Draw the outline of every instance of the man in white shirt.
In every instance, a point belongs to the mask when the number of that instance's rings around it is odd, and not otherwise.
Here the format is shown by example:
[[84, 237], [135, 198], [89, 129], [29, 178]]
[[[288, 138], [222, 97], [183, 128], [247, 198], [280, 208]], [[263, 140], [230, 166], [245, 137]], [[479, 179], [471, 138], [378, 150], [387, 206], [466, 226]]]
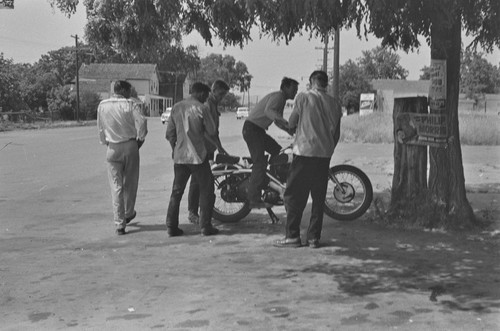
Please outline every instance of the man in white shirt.
[[119, 235], [124, 235], [126, 226], [136, 215], [135, 207], [139, 176], [139, 149], [142, 145], [147, 134], [147, 122], [138, 104], [132, 100], [129, 100], [131, 93], [131, 84], [125, 81], [115, 81], [114, 86], [114, 93], [111, 98], [102, 101], [99, 105], [97, 115], [97, 121], [100, 143], [107, 146], [106, 156], [109, 182], [111, 187], [114, 221], [117, 227], [115, 232]]
[[285, 238], [274, 243], [278, 247], [301, 247], [300, 230], [301, 219], [310, 193], [312, 198], [312, 203], [310, 223], [307, 232], [307, 245], [313, 248], [318, 248], [321, 234], [330, 160], [340, 137], [340, 122], [342, 114], [339, 101], [327, 93], [328, 77], [324, 71], [314, 71], [309, 78], [311, 89], [296, 96], [293, 112], [289, 119], [289, 125], [291, 129], [297, 128], [293, 147], [293, 160], [289, 171], [284, 198], [287, 217]]

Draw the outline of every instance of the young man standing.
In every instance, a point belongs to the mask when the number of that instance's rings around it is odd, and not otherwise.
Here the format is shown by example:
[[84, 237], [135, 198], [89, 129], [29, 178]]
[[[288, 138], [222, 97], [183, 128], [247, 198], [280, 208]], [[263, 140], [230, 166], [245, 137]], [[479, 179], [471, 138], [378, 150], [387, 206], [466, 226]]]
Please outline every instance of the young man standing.
[[[222, 146], [219, 136], [219, 129], [220, 119], [219, 121], [220, 114], [218, 110], [218, 105], [228, 92], [229, 88], [228, 84], [221, 80], [216, 80], [212, 85], [212, 90], [205, 104], [208, 107], [209, 113], [215, 125], [216, 131], [216, 136], [214, 141], [209, 137], [204, 137], [207, 139], [205, 143], [207, 150], [209, 160], [214, 160], [214, 153], [216, 149], [220, 153], [227, 154], [227, 153]], [[195, 178], [191, 177], [188, 195], [188, 208], [189, 214], [188, 218], [191, 223], [199, 224], [199, 217], [198, 213], [200, 194], [199, 184]], [[215, 201], [215, 196], [213, 192], [212, 197]]]
[[269, 153], [271, 157], [278, 154], [282, 147], [270, 136], [265, 132], [273, 122], [281, 129], [288, 133], [289, 129], [288, 123], [283, 117], [284, 108], [287, 100], [294, 99], [298, 89], [298, 82], [290, 78], [284, 77], [281, 82], [280, 90], [266, 95], [251, 111], [243, 126], [243, 137], [247, 144], [253, 164], [248, 191], [249, 208], [263, 208], [267, 206], [261, 199], [262, 189], [264, 189], [266, 184], [266, 174], [265, 174], [267, 163], [265, 152]]
[[139, 150], [147, 134], [147, 123], [139, 104], [129, 99], [131, 95], [131, 84], [125, 81], [116, 81], [114, 85], [114, 94], [111, 98], [104, 100], [98, 106], [97, 121], [100, 143], [107, 146], [106, 156], [108, 172], [108, 177], [111, 189], [113, 207], [114, 221], [117, 227], [115, 232], [119, 235], [124, 235], [126, 226], [136, 215], [135, 206], [139, 176]]
[[174, 180], [166, 218], [167, 233], [170, 237], [183, 235], [183, 231], [179, 227], [179, 207], [187, 182], [191, 176], [199, 183], [200, 195], [200, 219], [201, 235], [216, 235], [219, 231], [211, 223], [213, 204], [213, 178], [209, 163], [208, 152], [205, 145], [205, 135], [214, 140], [217, 132], [214, 124], [208, 112], [208, 107], [203, 104], [209, 96], [210, 87], [197, 81], [191, 88], [191, 93], [190, 97], [174, 105], [171, 113], [166, 132], [166, 138], [170, 143], [173, 151], [174, 169]]
[[330, 160], [340, 136], [341, 105], [338, 100], [327, 94], [326, 89], [328, 85], [328, 75], [323, 71], [314, 71], [309, 78], [311, 89], [298, 95], [291, 115], [289, 119], [289, 125], [291, 129], [297, 128], [293, 148], [294, 157], [289, 172], [284, 198], [287, 215], [286, 228], [286, 238], [277, 241], [273, 244], [278, 247], [301, 247], [300, 230], [301, 219], [310, 193], [312, 198], [312, 203], [310, 223], [307, 232], [307, 245], [313, 248], [318, 248], [321, 235], [322, 227], [324, 206], [328, 181], [328, 175]]

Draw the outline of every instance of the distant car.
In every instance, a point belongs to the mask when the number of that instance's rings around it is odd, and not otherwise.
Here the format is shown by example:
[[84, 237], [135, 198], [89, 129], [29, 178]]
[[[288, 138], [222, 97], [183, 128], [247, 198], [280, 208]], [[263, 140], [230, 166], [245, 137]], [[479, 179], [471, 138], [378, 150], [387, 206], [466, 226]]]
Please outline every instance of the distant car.
[[172, 108], [170, 107], [168, 107], [161, 115], [161, 120], [162, 124], [165, 124], [169, 120], [171, 113]]
[[249, 110], [248, 107], [238, 107], [236, 113], [236, 118], [238, 119], [247, 118], [249, 114]]

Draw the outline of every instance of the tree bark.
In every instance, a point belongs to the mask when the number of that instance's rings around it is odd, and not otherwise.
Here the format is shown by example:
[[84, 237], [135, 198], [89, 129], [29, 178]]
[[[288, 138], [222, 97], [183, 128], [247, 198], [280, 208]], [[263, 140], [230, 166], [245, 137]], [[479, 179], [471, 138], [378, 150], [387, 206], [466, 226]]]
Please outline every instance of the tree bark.
[[464, 173], [460, 141], [458, 119], [459, 76], [460, 72], [461, 32], [460, 14], [455, 17], [444, 10], [434, 16], [431, 31], [431, 60], [446, 60], [446, 95], [445, 106], [439, 109], [431, 107], [431, 113], [447, 115], [448, 143], [447, 148], [435, 147], [430, 147], [429, 189], [441, 222], [454, 227], [468, 227], [475, 223], [475, 218], [471, 206], [466, 197]]
[[423, 146], [408, 144], [405, 142], [411, 142], [412, 138], [416, 137], [416, 128], [412, 125], [409, 113], [427, 114], [427, 99], [424, 97], [415, 97], [413, 98], [401, 98], [395, 99], [393, 115], [394, 127], [394, 173], [391, 192], [391, 205], [390, 210], [395, 213], [399, 209], [408, 209], [409, 202], [413, 207], [413, 202], [427, 190], [427, 146]]

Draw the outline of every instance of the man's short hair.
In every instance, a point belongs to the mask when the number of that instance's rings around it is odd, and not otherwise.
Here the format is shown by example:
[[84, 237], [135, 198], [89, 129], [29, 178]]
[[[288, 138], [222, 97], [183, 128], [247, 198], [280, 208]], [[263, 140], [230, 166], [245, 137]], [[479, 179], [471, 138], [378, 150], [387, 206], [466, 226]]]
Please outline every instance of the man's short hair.
[[191, 93], [210, 93], [211, 90], [209, 86], [203, 83], [199, 82], [195, 82], [191, 87]]
[[213, 86], [212, 84], [213, 89], [218, 89], [226, 91], [229, 91], [230, 87], [229, 86], [225, 81], [221, 80], [216, 80], [215, 82], [214, 80]]
[[311, 74], [309, 78], [309, 82], [312, 84], [313, 79], [318, 81], [320, 86], [323, 87], [327, 87], [328, 85], [328, 76], [326, 72], [320, 70], [316, 70]]
[[298, 81], [295, 80], [291, 78], [285, 77], [284, 77], [281, 82], [280, 89], [287, 88], [293, 85], [299, 85]]
[[129, 82], [121, 80], [117, 80], [114, 84], [114, 92], [118, 94], [123, 91], [130, 91], [132, 86]]

